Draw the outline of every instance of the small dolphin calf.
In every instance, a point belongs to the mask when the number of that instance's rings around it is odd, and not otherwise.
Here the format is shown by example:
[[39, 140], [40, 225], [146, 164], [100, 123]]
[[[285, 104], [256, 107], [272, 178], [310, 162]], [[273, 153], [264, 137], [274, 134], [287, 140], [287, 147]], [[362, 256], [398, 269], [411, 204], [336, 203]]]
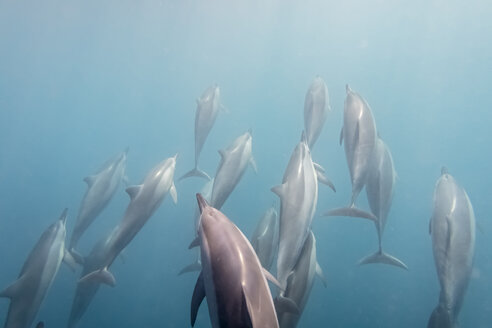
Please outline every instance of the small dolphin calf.
[[278, 214], [273, 206], [268, 209], [260, 220], [251, 238], [251, 243], [262, 265], [266, 270], [270, 270], [272, 264], [277, 252], [279, 239]]
[[471, 203], [466, 192], [447, 171], [444, 167], [434, 189], [434, 206], [429, 228], [432, 240], [434, 258], [441, 289], [438, 305], [432, 313], [428, 322], [428, 328], [458, 328], [457, 318], [461, 309], [472, 271], [475, 241], [475, 217]]
[[194, 289], [191, 305], [191, 325], [194, 326], [198, 310], [202, 301], [206, 296], [211, 323], [213, 328], [226, 327], [234, 327], [275, 328], [279, 326], [272, 298], [265, 275], [271, 276], [267, 271], [262, 268], [260, 262], [247, 238], [243, 234], [224, 214], [209, 205], [201, 195], [196, 194], [201, 212], [199, 236], [190, 246], [200, 246], [203, 267]]
[[351, 90], [347, 84], [346, 89], [347, 94], [344, 106], [344, 116], [343, 125], [340, 136], [340, 144], [343, 140], [346, 158], [350, 174], [352, 186], [352, 192], [351, 201], [349, 207], [330, 210], [323, 215], [328, 216], [347, 216], [367, 218], [375, 221], [376, 217], [371, 213], [359, 209], [355, 207], [355, 202], [360, 192], [366, 183], [371, 164], [371, 160], [376, 142], [377, 135], [375, 122], [370, 108], [366, 101], [358, 94]]
[[94, 175], [87, 177], [83, 180], [87, 183], [88, 187], [81, 204], [75, 226], [71, 236], [68, 249], [79, 263], [82, 257], [75, 249], [79, 240], [88, 227], [92, 224], [95, 219], [107, 205], [114, 195], [120, 183], [124, 177], [128, 150], [128, 147], [125, 151], [118, 154], [113, 158], [107, 161], [99, 172]]
[[[316, 259], [316, 241], [314, 235], [311, 230], [306, 240], [297, 263], [295, 267], [289, 276], [287, 286], [284, 292], [281, 292], [275, 301], [279, 322], [280, 328], [292, 328], [296, 327], [305, 306], [308, 300], [314, 281], [315, 275], [318, 275], [326, 288], [326, 282], [322, 271]], [[288, 298], [298, 306], [299, 313], [293, 313], [283, 310], [281, 305], [285, 298]]]
[[312, 150], [314, 145], [318, 138], [323, 128], [323, 126], [326, 120], [327, 113], [331, 110], [329, 104], [329, 98], [327, 86], [321, 77], [316, 77], [313, 81], [308, 90], [305, 97], [304, 110], [304, 127], [306, 134], [308, 146]]
[[306, 139], [305, 134], [303, 132], [301, 140], [294, 150], [291, 156], [286, 170], [283, 177], [282, 184], [271, 189], [279, 196], [281, 203], [280, 207], [279, 232], [280, 237], [277, 264], [277, 277], [283, 289], [286, 286], [288, 277], [298, 260], [302, 248], [311, 228], [312, 220], [316, 209], [318, 194], [318, 177], [323, 175], [317, 171], [315, 166], [312, 161], [311, 154]]
[[67, 212], [66, 208], [58, 221], [48, 227], [32, 250], [22, 268], [17, 280], [0, 293], [0, 297], [8, 297], [11, 301], [7, 317], [4, 328], [26, 328], [31, 326], [39, 310], [40, 306], [53, 282], [55, 278], [65, 253], [66, 222]]
[[95, 281], [113, 286], [115, 285], [115, 278], [108, 270], [113, 261], [121, 252], [133, 239], [161, 204], [168, 192], [176, 203], [177, 201], [177, 194], [173, 180], [177, 155], [161, 162], [148, 173], [141, 185], [131, 186], [126, 190], [131, 199], [124, 216], [121, 222], [114, 229], [110, 239], [106, 244], [106, 248], [103, 252], [106, 256], [97, 270], [84, 276], [80, 281]]
[[195, 176], [205, 178], [210, 180], [210, 176], [205, 172], [198, 168], [198, 163], [199, 157], [206, 139], [215, 122], [221, 106], [220, 101], [220, 90], [218, 85], [208, 87], [197, 101], [197, 106], [195, 118], [195, 167], [180, 178], [179, 180], [189, 177]]
[[367, 196], [372, 213], [376, 216], [377, 220], [374, 221], [378, 235], [379, 249], [376, 253], [370, 255], [360, 260], [359, 264], [378, 263], [383, 263], [392, 265], [406, 269], [408, 269], [406, 265], [400, 260], [382, 251], [382, 238], [388, 215], [391, 206], [396, 175], [392, 157], [388, 147], [380, 138], [378, 138], [374, 152], [369, 176], [366, 185], [366, 190]]
[[221, 156], [221, 161], [217, 170], [213, 186], [211, 200], [211, 205], [217, 209], [221, 208], [244, 174], [248, 164], [251, 164], [256, 173], [257, 169], [256, 164], [252, 155], [252, 136], [250, 130], [234, 140], [226, 149], [218, 151]]

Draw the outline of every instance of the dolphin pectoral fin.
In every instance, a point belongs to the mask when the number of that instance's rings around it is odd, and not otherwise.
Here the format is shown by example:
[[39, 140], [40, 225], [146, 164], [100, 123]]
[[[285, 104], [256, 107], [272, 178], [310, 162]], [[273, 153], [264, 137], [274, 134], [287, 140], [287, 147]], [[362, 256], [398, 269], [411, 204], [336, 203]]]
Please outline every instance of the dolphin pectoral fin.
[[174, 204], [177, 204], [178, 201], [176, 188], [174, 182], [173, 182], [170, 188], [169, 192], [173, 200]]
[[254, 158], [252, 157], [251, 157], [249, 162], [251, 166], [256, 174], [258, 173], [258, 170], [256, 162]]
[[15, 281], [2, 291], [0, 293], [0, 297], [8, 298], [12, 299], [16, 297], [17, 295], [21, 294], [23, 289], [24, 289], [24, 282], [27, 278], [28, 279], [26, 275], [23, 275]]
[[75, 261], [77, 263], [81, 265], [84, 265], [85, 261], [84, 257], [77, 251], [73, 248], [71, 248], [69, 252], [70, 252], [72, 257]]
[[318, 171], [317, 174], [317, 178], [319, 182], [324, 184], [328, 186], [335, 192], [336, 192], [336, 189], [334, 185], [323, 173]]
[[279, 295], [274, 301], [277, 314], [282, 313], [289, 313], [297, 315], [300, 315], [300, 310], [298, 306], [292, 299], [282, 296]]
[[397, 258], [393, 256], [382, 251], [380, 253], [379, 251], [375, 253], [365, 257], [361, 259], [358, 263], [360, 265], [368, 264], [373, 263], [379, 263], [391, 265], [402, 268], [406, 270], [408, 270], [408, 268], [406, 264]]
[[65, 250], [64, 253], [63, 262], [68, 265], [71, 271], [74, 272], [76, 271], [77, 265], [78, 263], [69, 251]]
[[184, 267], [178, 274], [178, 276], [183, 274], [186, 273], [192, 272], [201, 271], [202, 268], [201, 263], [199, 260], [196, 260], [196, 261]]
[[104, 268], [96, 271], [94, 271], [86, 275], [79, 280], [79, 282], [91, 282], [103, 284], [103, 283], [113, 287], [117, 284], [116, 283], [114, 276], [106, 269], [108, 268]]
[[320, 263], [316, 263], [316, 275], [319, 277], [325, 288], [327, 287], [327, 282], [322, 269], [319, 264]]
[[325, 173], [325, 170], [320, 164], [313, 162], [313, 165], [316, 171], [321, 173]]
[[140, 191], [142, 187], [142, 185], [133, 185], [135, 186], [131, 186], [127, 188], [126, 187], [126, 191], [132, 200], [135, 198]]
[[200, 177], [210, 181], [211, 179], [211, 177], [205, 172], [201, 170], [197, 167], [195, 167], [195, 168], [189, 171], [179, 178], [178, 181], [180, 181], [186, 178], [193, 177]]
[[373, 221], [377, 221], [377, 219], [375, 215], [369, 212], [365, 211], [362, 210], [355, 207], [345, 207], [343, 208], [339, 208], [331, 210], [328, 211], [323, 214], [323, 216], [345, 216], [363, 218], [368, 219]]
[[281, 285], [280, 283], [269, 271], [262, 267], [262, 270], [264, 275], [267, 280], [271, 282], [281, 290], [283, 291], [284, 289]]
[[93, 175], [92, 176], [88, 176], [83, 179], [84, 182], [86, 182], [89, 188], [93, 185], [96, 180], [97, 176]]
[[340, 133], [339, 140], [339, 144], [342, 145], [343, 139], [343, 128], [342, 126]]
[[283, 185], [278, 185], [274, 187], [271, 188], [271, 191], [281, 198], [283, 197], [283, 191], [285, 187], [285, 184], [281, 184]]
[[440, 303], [433, 311], [429, 319], [428, 323], [427, 328], [439, 328], [444, 327], [455, 328], [459, 328], [459, 325], [453, 319], [451, 313], [444, 308]]
[[200, 241], [198, 235], [190, 244], [188, 248], [189, 249], [191, 249], [195, 247], [199, 247], [200, 245]]
[[193, 327], [195, 323], [198, 311], [201, 304], [206, 295], [205, 290], [203, 278], [203, 273], [201, 272], [196, 282], [195, 287], [193, 293], [191, 304], [191, 313], [190, 311], [191, 317], [191, 326]]

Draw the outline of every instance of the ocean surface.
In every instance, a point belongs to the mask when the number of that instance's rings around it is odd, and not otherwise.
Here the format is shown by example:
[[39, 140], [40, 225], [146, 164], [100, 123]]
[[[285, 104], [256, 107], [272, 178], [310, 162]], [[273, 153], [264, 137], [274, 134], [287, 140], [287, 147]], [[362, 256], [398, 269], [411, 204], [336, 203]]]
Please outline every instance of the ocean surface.
[[[316, 281], [298, 327], [344, 327], [405, 328], [426, 327], [430, 314], [438, 302], [439, 288], [429, 232], [433, 190], [443, 165], [469, 193], [478, 224], [473, 273], [459, 319], [462, 328], [492, 328], [491, 184], [492, 104], [492, 4], [488, 1], [224, 1], [128, 1], [22, 1], [0, 0], [0, 289], [14, 281], [39, 235], [69, 207], [68, 232], [72, 230], [86, 186], [82, 179], [95, 172], [108, 158], [129, 146], [127, 173], [131, 185], [140, 183], [149, 170], [165, 158], [178, 154], [175, 180], [193, 167], [195, 101], [208, 86], [218, 83], [226, 113], [220, 113], [200, 156], [200, 168], [214, 176], [220, 157], [217, 151], [229, 145], [237, 136], [251, 129], [258, 174], [249, 168], [221, 210], [249, 237], [264, 211], [279, 199], [269, 188], [278, 185], [303, 128], [304, 97], [313, 78], [320, 75], [328, 85], [331, 109], [322, 133], [312, 152], [313, 159], [324, 167], [338, 192], [320, 184], [317, 211], [312, 228], [317, 240], [317, 257], [327, 279], [327, 287]], [[124, 260], [116, 260], [111, 269], [116, 278], [117, 287], [102, 286], [80, 323], [80, 327], [190, 327], [190, 301], [198, 273], [177, 276], [180, 269], [195, 260], [195, 251], [186, 249], [193, 238], [195, 196], [206, 180], [192, 177], [176, 183], [179, 204], [174, 205], [169, 196], [126, 249]], [[349, 204], [351, 188], [344, 150], [338, 143], [347, 83], [370, 104], [380, 135], [391, 149], [398, 177], [383, 242], [386, 251], [407, 263], [409, 271], [385, 265], [357, 266], [357, 260], [377, 250], [377, 235], [373, 223], [362, 219], [321, 217], [324, 211]], [[73, 274], [63, 263], [37, 317], [49, 328], [66, 326], [80, 270]], [[80, 251], [84, 254], [121, 219], [130, 199], [122, 187], [80, 241]], [[196, 327], [211, 327], [205, 301], [198, 314]], [[0, 299], [0, 323], [6, 318], [10, 300]], [[356, 203], [362, 208], [368, 209], [364, 190]]]

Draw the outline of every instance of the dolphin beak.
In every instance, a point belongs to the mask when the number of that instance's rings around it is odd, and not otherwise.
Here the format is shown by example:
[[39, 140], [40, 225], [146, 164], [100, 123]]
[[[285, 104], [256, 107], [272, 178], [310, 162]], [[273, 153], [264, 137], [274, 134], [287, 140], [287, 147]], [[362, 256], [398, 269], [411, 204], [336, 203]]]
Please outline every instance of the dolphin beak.
[[179, 155], [179, 153], [176, 153], [173, 158], [175, 161], [176, 161]]
[[68, 210], [68, 208], [65, 208], [60, 217], [59, 220], [63, 222], [64, 226], [66, 223], [67, 216]]
[[209, 205], [203, 196], [199, 193], [196, 194], [196, 195], [199, 207], [200, 213], [202, 213], [203, 209]]

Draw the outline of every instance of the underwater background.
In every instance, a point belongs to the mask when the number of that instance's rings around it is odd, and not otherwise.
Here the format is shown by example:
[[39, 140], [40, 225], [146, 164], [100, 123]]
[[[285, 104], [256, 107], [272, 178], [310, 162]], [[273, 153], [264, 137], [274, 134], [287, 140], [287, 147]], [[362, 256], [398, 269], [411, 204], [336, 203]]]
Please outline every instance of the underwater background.
[[[488, 1], [202, 1], [53, 1], [0, 1], [0, 289], [15, 280], [27, 256], [45, 228], [56, 220], [64, 207], [69, 207], [68, 229], [71, 233], [86, 186], [82, 179], [95, 172], [106, 159], [129, 146], [127, 173], [130, 183], [135, 185], [160, 161], [179, 152], [175, 180], [193, 167], [195, 102], [206, 87], [218, 83], [227, 113], [220, 113], [201, 154], [200, 167], [213, 176], [220, 158], [217, 152], [251, 127], [253, 136], [253, 152], [259, 171], [248, 170], [221, 210], [249, 237], [264, 211], [279, 200], [269, 189], [280, 183], [292, 151], [302, 135], [304, 96], [314, 76], [321, 76], [328, 86], [331, 110], [313, 153], [313, 160], [322, 165], [337, 188], [336, 194], [321, 184], [313, 230], [317, 240], [317, 258], [327, 277], [327, 289], [317, 280], [298, 327], [424, 327], [438, 300], [439, 287], [428, 229], [434, 185], [444, 165], [469, 194], [478, 223], [473, 274], [459, 318], [461, 327], [483, 328], [492, 326], [491, 196], [490, 183], [492, 104], [492, 4]], [[125, 261], [116, 260], [112, 268], [118, 284], [113, 288], [102, 286], [82, 320], [79, 327], [189, 327], [191, 297], [198, 273], [177, 276], [180, 269], [194, 260], [197, 251], [186, 249], [193, 238], [195, 195], [205, 182], [196, 178], [176, 182], [179, 203], [175, 206], [168, 198], [125, 250]], [[377, 235], [373, 223], [362, 219], [321, 217], [324, 211], [349, 204], [351, 188], [344, 150], [338, 145], [346, 83], [363, 96], [371, 106], [379, 133], [392, 151], [398, 178], [383, 242], [386, 251], [407, 263], [409, 271], [385, 265], [356, 266], [359, 259], [377, 250]], [[63, 264], [37, 316], [49, 327], [66, 327], [78, 277]], [[121, 219], [129, 200], [123, 186], [81, 240], [79, 249], [84, 254]], [[205, 302], [199, 312], [196, 327], [211, 326]], [[0, 299], [0, 322], [5, 321], [9, 300]], [[364, 190], [358, 200], [358, 207], [368, 209]]]

